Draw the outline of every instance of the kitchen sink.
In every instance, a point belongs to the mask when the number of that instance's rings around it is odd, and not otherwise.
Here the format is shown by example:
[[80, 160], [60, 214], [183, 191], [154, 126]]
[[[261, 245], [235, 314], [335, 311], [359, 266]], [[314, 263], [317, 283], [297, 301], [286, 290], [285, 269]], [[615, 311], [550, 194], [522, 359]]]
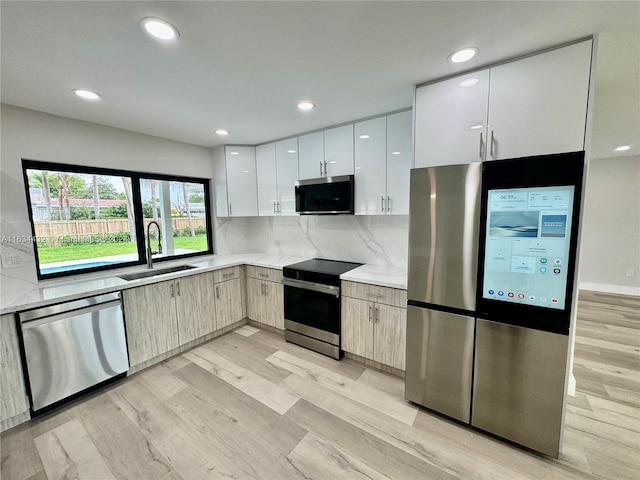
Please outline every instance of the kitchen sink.
[[151, 269], [146, 271], [138, 272], [130, 274], [120, 275], [117, 277], [124, 280], [129, 281], [156, 276], [183, 271], [194, 269], [199, 267], [189, 265], [183, 265], [181, 266], [171, 267], [160, 269]]

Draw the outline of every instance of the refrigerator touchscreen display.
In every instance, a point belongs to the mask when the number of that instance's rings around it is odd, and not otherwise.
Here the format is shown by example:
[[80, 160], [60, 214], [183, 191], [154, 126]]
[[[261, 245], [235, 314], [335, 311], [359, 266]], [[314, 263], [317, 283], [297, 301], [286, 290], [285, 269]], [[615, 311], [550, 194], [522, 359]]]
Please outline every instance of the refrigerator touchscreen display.
[[500, 189], [488, 190], [483, 287], [482, 298], [500, 301], [561, 310], [566, 309], [566, 296], [572, 216], [575, 186], [570, 186]]

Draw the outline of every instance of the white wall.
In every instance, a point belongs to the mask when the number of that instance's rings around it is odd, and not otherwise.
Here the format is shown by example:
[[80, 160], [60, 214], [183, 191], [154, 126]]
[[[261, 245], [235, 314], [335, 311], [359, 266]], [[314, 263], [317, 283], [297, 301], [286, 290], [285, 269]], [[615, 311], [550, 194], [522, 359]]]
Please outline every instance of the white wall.
[[120, 169], [208, 178], [212, 177], [210, 149], [114, 128], [2, 104], [0, 108], [1, 131], [0, 166], [0, 232], [3, 241], [0, 246], [1, 253], [11, 253], [19, 255], [23, 266], [16, 268], [0, 268], [2, 292], [7, 288], [15, 289], [26, 288], [25, 282], [36, 283], [36, 277], [33, 248], [30, 243], [19, 243], [14, 241], [31, 235], [23, 177], [21, 159], [26, 159]]
[[[640, 156], [628, 156], [605, 159], [590, 160], [585, 197], [580, 258], [580, 288], [597, 291], [636, 295], [640, 295]], [[634, 269], [635, 277], [626, 277], [627, 269]]]

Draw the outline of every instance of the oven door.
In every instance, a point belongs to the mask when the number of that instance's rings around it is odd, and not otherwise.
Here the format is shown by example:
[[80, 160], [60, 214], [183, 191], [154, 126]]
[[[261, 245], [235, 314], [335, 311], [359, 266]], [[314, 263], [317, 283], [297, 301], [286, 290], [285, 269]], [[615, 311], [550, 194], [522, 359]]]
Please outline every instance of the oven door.
[[282, 282], [284, 286], [284, 312], [286, 329], [294, 331], [339, 346], [340, 322], [340, 288], [336, 286], [325, 285], [287, 278], [283, 278]]

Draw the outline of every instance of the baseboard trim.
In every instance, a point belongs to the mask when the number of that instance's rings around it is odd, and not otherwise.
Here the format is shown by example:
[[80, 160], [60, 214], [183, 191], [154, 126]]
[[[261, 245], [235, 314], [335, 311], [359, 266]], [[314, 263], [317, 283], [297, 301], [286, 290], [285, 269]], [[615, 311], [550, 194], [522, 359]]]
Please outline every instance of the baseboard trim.
[[579, 282], [579, 289], [583, 290], [615, 294], [622, 295], [635, 296], [640, 297], [640, 287], [621, 286], [617, 285], [603, 284], [587, 282]]
[[26, 411], [18, 414], [10, 418], [0, 421], [0, 432], [4, 432], [14, 427], [26, 422], [30, 420], [31, 416], [30, 411]]

